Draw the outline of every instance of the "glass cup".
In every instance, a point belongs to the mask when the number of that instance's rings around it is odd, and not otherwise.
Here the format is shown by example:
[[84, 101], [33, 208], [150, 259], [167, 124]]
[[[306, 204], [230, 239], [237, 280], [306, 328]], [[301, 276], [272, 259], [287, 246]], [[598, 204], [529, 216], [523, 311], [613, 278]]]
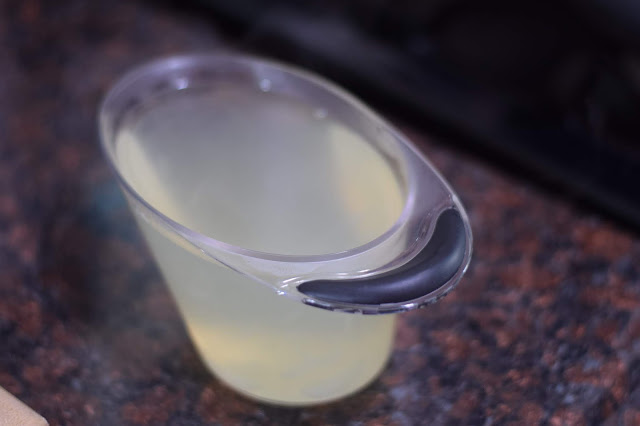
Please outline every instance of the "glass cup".
[[286, 66], [238, 54], [176, 56], [147, 64], [125, 75], [107, 94], [99, 114], [102, 145], [150, 249], [178, 305], [188, 331], [204, 363], [221, 380], [245, 395], [267, 402], [290, 405], [314, 404], [335, 400], [357, 391], [379, 375], [390, 355], [394, 333], [394, 314], [432, 303], [452, 289], [463, 275], [471, 256], [471, 233], [466, 215], [456, 195], [428, 161], [408, 140], [356, 99], [320, 77]]

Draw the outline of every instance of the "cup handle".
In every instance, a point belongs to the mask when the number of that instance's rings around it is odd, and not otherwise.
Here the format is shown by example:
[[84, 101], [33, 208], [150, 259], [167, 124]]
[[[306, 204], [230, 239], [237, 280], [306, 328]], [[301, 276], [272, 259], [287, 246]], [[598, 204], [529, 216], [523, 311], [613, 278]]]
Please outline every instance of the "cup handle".
[[300, 292], [314, 299], [325, 302], [365, 305], [397, 304], [414, 300], [431, 293], [447, 283], [456, 273], [463, 263], [467, 246], [467, 238], [462, 217], [456, 209], [447, 209], [440, 214], [431, 238], [422, 251], [406, 264], [386, 273], [367, 278], [339, 280], [318, 280], [302, 283], [297, 288]]

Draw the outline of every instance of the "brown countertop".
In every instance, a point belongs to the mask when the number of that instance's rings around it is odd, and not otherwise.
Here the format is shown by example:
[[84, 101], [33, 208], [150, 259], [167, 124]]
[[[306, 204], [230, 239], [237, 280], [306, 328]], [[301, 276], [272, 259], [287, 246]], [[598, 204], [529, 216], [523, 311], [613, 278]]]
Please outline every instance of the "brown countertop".
[[220, 424], [397, 425], [434, 424], [640, 424], [640, 237], [624, 229], [440, 144], [429, 142], [426, 136], [404, 125], [408, 135], [421, 144], [467, 205], [475, 235], [474, 259], [459, 289], [434, 306], [402, 315], [393, 357], [383, 375], [363, 392], [340, 402], [308, 409], [277, 408], [248, 401], [225, 388], [204, 369], [187, 337], [175, 307], [134, 226], [123, 199], [99, 151], [95, 118], [97, 104], [107, 87], [127, 68], [161, 54], [218, 49], [222, 41], [206, 20], [172, 14], [147, 2], [9, 0], [0, 4], [0, 384], [48, 419], [51, 424]]

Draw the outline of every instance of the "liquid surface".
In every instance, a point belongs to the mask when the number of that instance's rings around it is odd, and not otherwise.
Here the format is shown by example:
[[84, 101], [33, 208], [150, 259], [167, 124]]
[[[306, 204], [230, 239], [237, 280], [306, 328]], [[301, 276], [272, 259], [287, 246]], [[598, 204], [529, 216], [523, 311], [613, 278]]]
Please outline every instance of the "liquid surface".
[[[224, 90], [209, 94], [181, 94], [142, 113], [120, 132], [117, 142], [117, 164], [129, 184], [155, 208], [182, 224], [214, 238], [247, 248], [287, 254], [316, 254], [340, 251], [362, 245], [386, 231], [402, 212], [402, 194], [392, 171], [381, 156], [356, 134], [327, 118], [318, 119], [311, 108], [258, 92]], [[378, 374], [388, 358], [393, 338], [394, 316], [363, 316], [323, 311], [277, 295], [274, 291], [200, 254], [140, 215], [136, 218], [179, 306], [187, 327], [203, 360], [220, 379], [253, 398], [284, 404], [311, 404], [335, 399], [361, 388]]]
[[171, 101], [162, 103], [144, 113], [120, 133], [117, 144], [118, 166], [139, 194], [154, 207], [181, 224], [208, 236], [240, 247], [280, 254], [323, 254], [348, 250], [373, 240], [392, 226], [402, 211], [403, 197], [396, 178], [383, 157], [362, 138], [329, 117], [319, 118], [323, 112], [278, 96], [250, 90], [221, 89], [211, 93], [188, 93], [173, 95]]

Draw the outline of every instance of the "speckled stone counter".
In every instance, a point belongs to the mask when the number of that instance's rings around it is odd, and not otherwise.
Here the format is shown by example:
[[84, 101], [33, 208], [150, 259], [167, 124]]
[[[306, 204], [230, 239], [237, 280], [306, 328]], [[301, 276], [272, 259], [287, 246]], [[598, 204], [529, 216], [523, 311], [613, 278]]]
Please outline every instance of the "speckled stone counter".
[[491, 167], [431, 140], [395, 116], [395, 120], [425, 151], [455, 187], [468, 209], [475, 234], [475, 256], [466, 277], [456, 291], [434, 306], [400, 316], [397, 341], [390, 364], [378, 380], [355, 396], [329, 405], [303, 409], [271, 407], [246, 400], [224, 387], [204, 369], [187, 337], [174, 304], [146, 250], [98, 148], [95, 118], [97, 104], [108, 86], [129, 67], [161, 54], [218, 49], [223, 43], [210, 22], [200, 17], [172, 13], [149, 2], [8, 0], [0, 3], [0, 384], [55, 424], [93, 425], [202, 424], [288, 425], [547, 424], [640, 424], [640, 236]]

